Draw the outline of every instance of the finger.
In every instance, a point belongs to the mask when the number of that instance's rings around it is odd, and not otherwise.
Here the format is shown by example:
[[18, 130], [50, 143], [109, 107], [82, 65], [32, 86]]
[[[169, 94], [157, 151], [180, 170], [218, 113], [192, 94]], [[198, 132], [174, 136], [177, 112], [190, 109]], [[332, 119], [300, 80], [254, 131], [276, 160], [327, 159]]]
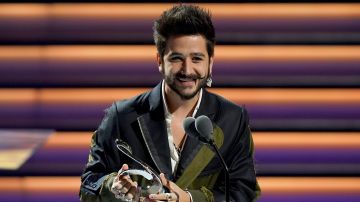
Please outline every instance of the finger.
[[129, 168], [130, 167], [126, 164], [125, 165], [124, 163], [118, 172], [118, 176], [124, 171], [128, 170]]
[[130, 188], [126, 195], [126, 198], [130, 199], [134, 199], [137, 194], [136, 191], [137, 193], [137, 182], [134, 182]]
[[127, 174], [129, 173], [125, 173], [118, 175], [119, 180], [130, 181], [132, 181], [129, 175]]
[[115, 184], [115, 188], [119, 190], [123, 188], [125, 184], [130, 183], [126, 180], [122, 180], [124, 179], [120, 180]]
[[132, 181], [130, 178], [129, 178], [123, 186], [121, 190], [122, 193], [126, 193], [129, 192], [132, 187], [138, 188], [137, 187], [137, 182]]
[[111, 188], [112, 192], [116, 194], [122, 193], [126, 193], [127, 192], [124, 192], [128, 190], [122, 190], [125, 184], [130, 183], [131, 183], [133, 182], [128, 180], [122, 179], [121, 180], [119, 179], [116, 180], [115, 179]]
[[128, 182], [125, 184], [124, 185], [121, 189], [120, 191], [122, 191], [120, 192], [126, 194], [130, 189], [132, 186], [130, 182]]
[[174, 193], [163, 193], [159, 194], [150, 194], [149, 197], [151, 200], [159, 200], [174, 201], [178, 200], [178, 198], [176, 194]]
[[170, 185], [169, 180], [165, 177], [166, 176], [162, 173], [161, 172], [159, 176], [161, 181], [163, 185], [170, 189]]
[[159, 178], [160, 176], [160, 180], [161, 180], [163, 184], [167, 182], [167, 180], [164, 174], [165, 173], [160, 173]]
[[129, 168], [130, 167], [126, 164], [123, 164], [121, 170], [128, 170]]
[[126, 182], [126, 181], [121, 180], [117, 177], [115, 177], [113, 181], [112, 188], [111, 186], [111, 190], [114, 194], [118, 194], [120, 191], [120, 190]]

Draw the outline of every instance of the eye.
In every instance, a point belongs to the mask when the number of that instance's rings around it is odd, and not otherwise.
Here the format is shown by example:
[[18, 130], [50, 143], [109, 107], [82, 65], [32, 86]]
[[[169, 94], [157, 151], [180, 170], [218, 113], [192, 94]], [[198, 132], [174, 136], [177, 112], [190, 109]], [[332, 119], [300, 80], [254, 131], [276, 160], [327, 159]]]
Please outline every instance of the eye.
[[193, 57], [192, 59], [194, 63], [197, 63], [202, 61], [203, 59], [200, 57]]
[[175, 57], [171, 57], [168, 59], [172, 62], [181, 62], [182, 60], [182, 58], [178, 56], [173, 56]]

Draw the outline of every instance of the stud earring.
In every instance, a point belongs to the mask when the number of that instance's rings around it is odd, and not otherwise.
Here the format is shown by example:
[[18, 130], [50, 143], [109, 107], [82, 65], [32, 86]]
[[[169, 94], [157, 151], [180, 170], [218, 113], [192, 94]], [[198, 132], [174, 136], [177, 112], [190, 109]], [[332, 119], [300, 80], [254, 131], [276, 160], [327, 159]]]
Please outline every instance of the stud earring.
[[208, 79], [207, 77], [206, 84], [209, 88], [210, 87], [212, 86], [212, 79], [210, 76]]

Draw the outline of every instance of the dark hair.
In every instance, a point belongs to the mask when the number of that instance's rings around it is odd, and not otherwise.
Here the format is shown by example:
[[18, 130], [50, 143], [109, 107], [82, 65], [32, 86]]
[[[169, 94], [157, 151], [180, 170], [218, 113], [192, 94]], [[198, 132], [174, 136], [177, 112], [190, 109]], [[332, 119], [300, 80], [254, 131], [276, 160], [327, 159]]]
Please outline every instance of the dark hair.
[[207, 51], [210, 57], [214, 55], [215, 35], [215, 31], [211, 20], [211, 16], [210, 12], [197, 6], [193, 5], [187, 5], [182, 4], [174, 6], [170, 9], [165, 11], [154, 23], [153, 29], [154, 31], [153, 35], [156, 46], [161, 58], [163, 58], [168, 39], [172, 36], [183, 35], [196, 35], [198, 34], [204, 36], [206, 40]]

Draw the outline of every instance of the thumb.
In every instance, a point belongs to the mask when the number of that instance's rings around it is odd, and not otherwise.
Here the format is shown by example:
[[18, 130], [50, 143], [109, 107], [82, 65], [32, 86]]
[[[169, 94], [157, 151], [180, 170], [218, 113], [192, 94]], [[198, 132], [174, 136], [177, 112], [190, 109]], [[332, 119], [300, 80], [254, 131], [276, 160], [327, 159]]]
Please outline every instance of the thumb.
[[124, 171], [128, 170], [129, 168], [129, 167], [127, 164], [123, 164], [121, 168], [118, 172], [118, 175], [122, 173]]
[[169, 182], [165, 176], [164, 173], [160, 173], [160, 175], [159, 176], [161, 181], [164, 186], [169, 188]]
[[130, 167], [126, 164], [123, 164], [121, 170], [128, 170], [129, 168]]

